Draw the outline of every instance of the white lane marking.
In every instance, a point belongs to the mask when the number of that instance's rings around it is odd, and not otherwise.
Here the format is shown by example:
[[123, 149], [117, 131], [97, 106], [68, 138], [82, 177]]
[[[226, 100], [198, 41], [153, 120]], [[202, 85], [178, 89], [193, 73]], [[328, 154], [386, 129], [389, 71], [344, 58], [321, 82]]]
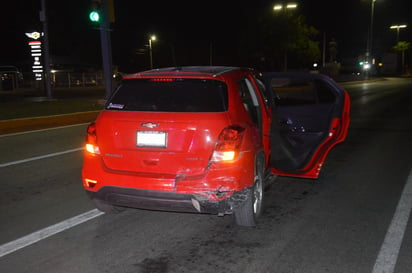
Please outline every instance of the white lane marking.
[[49, 128], [34, 130], [27, 131], [14, 133], [7, 134], [3, 134], [3, 136], [0, 132], [0, 138], [2, 137], [6, 137], [20, 135], [32, 133], [42, 132], [52, 130], [62, 129], [67, 128], [80, 126], [84, 126], [90, 124], [90, 122], [86, 122], [88, 123], [81, 123], [72, 125], [60, 126]]
[[0, 258], [6, 255], [33, 244], [39, 241], [63, 231], [90, 220], [95, 218], [105, 213], [95, 209], [89, 211], [74, 217], [68, 219], [61, 222], [40, 230], [18, 239], [2, 245], [0, 245]]
[[393, 273], [395, 268], [399, 253], [400, 249], [406, 229], [412, 206], [412, 169], [407, 181], [398, 204], [394, 215], [382, 245], [373, 269], [372, 273]]
[[21, 160], [14, 161], [0, 164], [0, 168], [5, 167], [12, 166], [10, 165], [15, 165], [32, 161], [47, 158], [56, 156], [79, 151], [84, 149], [82, 148], [73, 148], [75, 149], [70, 149], [65, 151], [48, 154], [34, 157]]

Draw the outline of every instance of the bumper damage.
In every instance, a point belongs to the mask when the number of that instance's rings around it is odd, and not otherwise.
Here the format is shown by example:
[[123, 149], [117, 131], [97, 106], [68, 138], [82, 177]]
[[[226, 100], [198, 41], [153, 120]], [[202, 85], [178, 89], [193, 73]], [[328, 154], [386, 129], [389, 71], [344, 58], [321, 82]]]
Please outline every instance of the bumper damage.
[[[216, 200], [211, 200], [206, 197], [206, 195], [200, 194], [177, 193], [173, 192], [147, 190], [128, 188], [106, 186], [97, 191], [86, 191], [91, 199], [98, 199], [113, 205], [118, 206], [141, 209], [176, 212], [202, 213], [211, 214], [215, 214], [221, 216], [233, 213], [233, 209], [245, 201], [247, 194], [247, 192], [251, 190], [250, 187], [238, 192], [226, 193], [227, 198]], [[212, 194], [217, 195], [222, 194], [220, 191]]]

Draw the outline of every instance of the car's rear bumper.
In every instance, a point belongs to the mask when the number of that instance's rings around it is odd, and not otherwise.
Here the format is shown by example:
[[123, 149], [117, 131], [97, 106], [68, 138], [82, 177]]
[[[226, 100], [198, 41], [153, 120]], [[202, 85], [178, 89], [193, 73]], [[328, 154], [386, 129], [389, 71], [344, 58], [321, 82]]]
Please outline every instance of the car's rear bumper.
[[95, 192], [100, 190], [104, 187], [113, 187], [135, 189], [151, 191], [172, 192], [186, 194], [197, 194], [206, 196], [209, 200], [214, 201], [220, 200], [226, 197], [225, 192], [228, 193], [235, 191], [239, 191], [246, 187], [250, 186], [254, 180], [254, 154], [250, 152], [244, 152], [236, 163], [224, 164], [219, 164], [215, 163], [205, 169], [192, 174], [181, 173], [184, 167], [174, 173], [152, 172], [140, 172], [122, 171], [110, 169], [106, 166], [100, 156], [90, 156], [86, 154], [84, 161], [82, 172], [83, 185], [86, 190]]
[[218, 201], [212, 201], [201, 195], [191, 194], [186, 194], [171, 192], [147, 190], [109, 186], [105, 186], [97, 191], [86, 191], [90, 198], [94, 199], [98, 199], [113, 205], [142, 209], [181, 212], [206, 213], [213, 214], [218, 214], [222, 215], [231, 213], [231, 200], [225, 199]]

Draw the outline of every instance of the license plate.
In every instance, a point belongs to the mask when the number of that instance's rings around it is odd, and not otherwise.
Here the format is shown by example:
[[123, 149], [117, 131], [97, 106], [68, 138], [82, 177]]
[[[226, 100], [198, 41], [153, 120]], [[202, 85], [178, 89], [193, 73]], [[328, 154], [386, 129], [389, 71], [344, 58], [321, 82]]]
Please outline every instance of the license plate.
[[162, 148], [166, 148], [167, 138], [167, 134], [166, 132], [158, 131], [138, 131], [137, 133], [136, 142], [138, 147], [147, 147]]

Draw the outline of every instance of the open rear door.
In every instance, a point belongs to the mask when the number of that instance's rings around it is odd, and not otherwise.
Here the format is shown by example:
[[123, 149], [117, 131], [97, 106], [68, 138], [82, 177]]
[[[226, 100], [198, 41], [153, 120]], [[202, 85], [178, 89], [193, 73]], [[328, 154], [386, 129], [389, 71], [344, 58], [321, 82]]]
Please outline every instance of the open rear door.
[[271, 89], [274, 101], [274, 105], [270, 137], [271, 141], [271, 148], [270, 163], [274, 174], [311, 178], [317, 178], [327, 155], [333, 146], [345, 140], [347, 134], [350, 118], [350, 101], [348, 93], [331, 79], [323, 75], [304, 73], [267, 73], [262, 77], [268, 92]]

